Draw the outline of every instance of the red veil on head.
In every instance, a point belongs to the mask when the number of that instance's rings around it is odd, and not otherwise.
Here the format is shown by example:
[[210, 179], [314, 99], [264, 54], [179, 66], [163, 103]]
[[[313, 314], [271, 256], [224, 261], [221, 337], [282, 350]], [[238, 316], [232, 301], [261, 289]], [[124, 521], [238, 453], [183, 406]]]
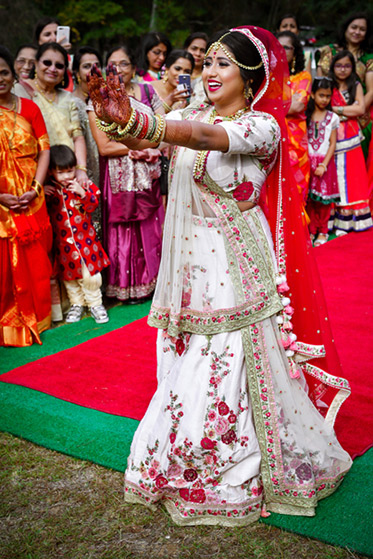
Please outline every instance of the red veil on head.
[[[288, 294], [294, 311], [291, 321], [297, 341], [294, 360], [300, 364], [307, 381], [310, 397], [322, 414], [332, 423], [341, 404], [349, 394], [348, 382], [341, 378], [342, 370], [333, 339], [321, 282], [313, 253], [303, 209], [303, 205], [292, 173], [288, 152], [288, 140], [285, 119], [291, 100], [288, 66], [284, 50], [273, 34], [266, 30], [255, 26], [246, 26], [230, 29], [244, 34], [256, 47], [263, 61], [266, 76], [251, 105], [253, 110], [269, 113], [274, 117], [280, 126], [282, 139], [276, 163], [267, 180], [267, 184], [263, 194], [263, 208], [268, 218], [275, 244], [278, 269], [290, 289]], [[321, 346], [325, 346], [325, 357], [323, 351]]]

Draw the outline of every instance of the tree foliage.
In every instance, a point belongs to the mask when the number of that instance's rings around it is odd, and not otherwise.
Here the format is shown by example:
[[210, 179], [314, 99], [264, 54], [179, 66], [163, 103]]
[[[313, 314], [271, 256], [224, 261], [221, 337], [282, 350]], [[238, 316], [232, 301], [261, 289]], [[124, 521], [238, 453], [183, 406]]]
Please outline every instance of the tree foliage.
[[252, 24], [261, 26], [274, 31], [279, 17], [285, 13], [292, 12], [298, 16], [302, 25], [314, 27], [316, 35], [323, 43], [333, 39], [337, 31], [338, 24], [350, 11], [365, 11], [373, 19], [373, 4], [367, 4], [365, 0], [356, 0], [352, 8], [350, 0], [310, 0], [306, 3], [302, 0], [281, 1], [271, 0], [234, 0], [215, 0], [212, 4], [210, 0], [127, 0], [60, 0], [57, 5], [53, 0], [0, 0], [1, 42], [13, 51], [22, 43], [31, 41], [35, 24], [44, 15], [57, 16], [63, 25], [70, 25], [73, 31], [72, 36], [74, 46], [90, 44], [104, 51], [112, 45], [125, 40], [134, 46], [138, 37], [147, 32], [150, 28], [165, 32], [175, 46], [180, 46], [189, 33], [195, 31], [204, 31], [209, 34], [217, 30], [238, 25]]

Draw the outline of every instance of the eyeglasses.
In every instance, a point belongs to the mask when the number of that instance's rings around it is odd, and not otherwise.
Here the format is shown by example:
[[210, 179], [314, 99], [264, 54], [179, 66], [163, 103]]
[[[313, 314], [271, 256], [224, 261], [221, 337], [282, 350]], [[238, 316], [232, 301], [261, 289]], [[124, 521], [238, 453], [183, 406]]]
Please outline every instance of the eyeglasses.
[[26, 64], [31, 67], [34, 66], [35, 62], [35, 59], [31, 59], [19, 58], [20, 59], [16, 59], [15, 62], [22, 66], [25, 66]]
[[121, 70], [125, 70], [132, 65], [131, 63], [123, 60], [117, 63], [115, 62], [111, 62], [110, 64], [115, 67], [120, 69]]
[[55, 63], [48, 59], [44, 60], [39, 61], [46, 67], [52, 67], [50, 66], [54, 65], [56, 69], [61, 70], [65, 69], [65, 64], [59, 62], [55, 62]]
[[352, 64], [342, 64], [336, 63], [334, 67], [336, 69], [343, 70], [347, 70], [352, 69]]

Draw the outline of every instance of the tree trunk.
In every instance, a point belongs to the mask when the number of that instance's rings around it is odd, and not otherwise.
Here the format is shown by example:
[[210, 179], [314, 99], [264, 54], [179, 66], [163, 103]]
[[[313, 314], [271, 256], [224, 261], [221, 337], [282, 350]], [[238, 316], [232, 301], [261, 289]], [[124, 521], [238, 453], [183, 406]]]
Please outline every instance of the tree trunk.
[[151, 18], [149, 26], [149, 31], [156, 31], [157, 29], [157, 16], [158, 0], [153, 0], [152, 5]]

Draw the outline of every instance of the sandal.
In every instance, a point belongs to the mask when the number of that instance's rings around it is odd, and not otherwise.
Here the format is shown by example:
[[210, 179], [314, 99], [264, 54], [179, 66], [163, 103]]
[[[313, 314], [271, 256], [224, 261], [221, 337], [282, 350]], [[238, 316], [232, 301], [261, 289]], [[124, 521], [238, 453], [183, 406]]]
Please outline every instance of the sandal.
[[317, 239], [314, 243], [314, 247], [317, 247], [322, 245], [326, 243], [327, 243], [328, 239], [328, 235], [324, 234], [319, 234], [318, 238]]

